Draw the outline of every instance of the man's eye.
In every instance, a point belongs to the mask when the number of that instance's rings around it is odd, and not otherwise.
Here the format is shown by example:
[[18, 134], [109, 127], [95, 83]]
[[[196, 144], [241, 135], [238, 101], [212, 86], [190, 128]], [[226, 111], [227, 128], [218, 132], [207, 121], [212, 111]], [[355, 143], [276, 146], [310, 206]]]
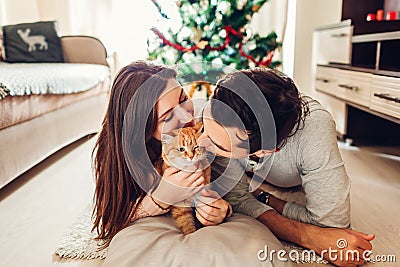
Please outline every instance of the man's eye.
[[184, 152], [185, 151], [184, 147], [179, 147], [181, 148], [178, 148], [179, 153], [180, 152]]

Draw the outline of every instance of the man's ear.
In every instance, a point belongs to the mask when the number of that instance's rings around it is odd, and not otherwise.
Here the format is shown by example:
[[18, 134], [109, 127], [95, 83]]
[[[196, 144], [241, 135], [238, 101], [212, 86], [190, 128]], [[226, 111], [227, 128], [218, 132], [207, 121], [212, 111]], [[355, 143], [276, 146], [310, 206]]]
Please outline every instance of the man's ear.
[[260, 158], [263, 157], [269, 156], [270, 155], [275, 152], [277, 151], [275, 150], [259, 150], [255, 152], [252, 154]]

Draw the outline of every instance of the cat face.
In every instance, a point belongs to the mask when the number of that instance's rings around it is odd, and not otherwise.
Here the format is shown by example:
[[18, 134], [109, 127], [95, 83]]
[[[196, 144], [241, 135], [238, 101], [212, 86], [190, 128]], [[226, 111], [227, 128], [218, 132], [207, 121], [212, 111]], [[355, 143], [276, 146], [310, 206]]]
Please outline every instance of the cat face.
[[199, 129], [203, 126], [199, 123], [193, 127], [187, 127], [175, 130], [167, 134], [162, 134], [162, 156], [164, 161], [167, 165], [175, 167], [179, 169], [186, 169], [191, 166], [196, 167], [198, 162], [202, 157], [202, 148], [200, 148], [197, 142], [197, 139], [200, 135]]

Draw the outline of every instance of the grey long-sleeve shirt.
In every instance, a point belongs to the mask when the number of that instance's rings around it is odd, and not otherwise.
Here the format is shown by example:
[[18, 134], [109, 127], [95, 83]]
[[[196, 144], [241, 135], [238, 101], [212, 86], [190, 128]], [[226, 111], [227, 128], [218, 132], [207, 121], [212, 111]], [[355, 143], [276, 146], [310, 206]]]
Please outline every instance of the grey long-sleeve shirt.
[[[350, 182], [345, 170], [343, 161], [337, 145], [335, 124], [330, 114], [316, 101], [310, 101], [310, 114], [306, 116], [304, 126], [293, 136], [289, 138], [287, 143], [279, 152], [275, 153], [271, 169], [265, 180], [274, 185], [282, 187], [288, 187], [300, 185], [304, 188], [306, 200], [306, 206], [290, 202], [284, 206], [283, 215], [292, 219], [320, 226], [346, 228], [350, 226]], [[272, 208], [256, 200], [254, 196], [249, 192], [249, 185], [244, 171], [243, 160], [231, 160], [227, 170], [226, 166], [229, 159], [217, 157], [212, 166], [213, 178], [221, 176], [219, 181], [216, 185], [216, 190], [220, 192], [232, 188], [224, 197], [232, 206], [235, 212], [245, 214], [256, 218]], [[234, 182], [238, 183], [233, 187]]]

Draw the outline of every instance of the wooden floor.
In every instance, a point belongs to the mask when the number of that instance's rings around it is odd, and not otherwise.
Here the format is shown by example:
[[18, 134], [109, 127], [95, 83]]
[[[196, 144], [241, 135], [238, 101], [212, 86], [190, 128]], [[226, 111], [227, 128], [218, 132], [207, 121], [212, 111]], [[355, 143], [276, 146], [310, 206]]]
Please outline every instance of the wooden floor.
[[[0, 191], [0, 265], [9, 267], [18, 266], [99, 266], [101, 261], [86, 261], [64, 262], [53, 256], [54, 249], [67, 228], [92, 199], [94, 187], [90, 164], [90, 156], [95, 138], [85, 138], [60, 151], [20, 177]], [[379, 148], [365, 148], [349, 147], [340, 143], [340, 150], [345, 161], [347, 171], [352, 180], [351, 200], [352, 204], [352, 226], [358, 230], [376, 234], [376, 238], [373, 242], [375, 254], [390, 255], [396, 255], [397, 263], [380, 263], [370, 264], [366, 266], [400, 266], [400, 148], [383, 149]]]

